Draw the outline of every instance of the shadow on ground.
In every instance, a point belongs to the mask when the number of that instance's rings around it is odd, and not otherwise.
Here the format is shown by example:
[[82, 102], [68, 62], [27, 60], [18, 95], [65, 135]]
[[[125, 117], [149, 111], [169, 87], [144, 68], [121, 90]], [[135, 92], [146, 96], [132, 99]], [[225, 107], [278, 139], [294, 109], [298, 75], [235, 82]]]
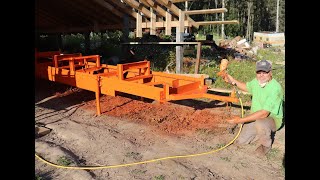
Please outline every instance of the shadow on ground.
[[[35, 85], [35, 92], [38, 96], [35, 96], [35, 103], [40, 107], [57, 110], [57, 111], [65, 109], [68, 107], [90, 101], [95, 99], [95, 92], [85, 90], [59, 83], [46, 80], [36, 80]], [[69, 94], [64, 92], [69, 91]], [[46, 100], [44, 99], [49, 98]]]

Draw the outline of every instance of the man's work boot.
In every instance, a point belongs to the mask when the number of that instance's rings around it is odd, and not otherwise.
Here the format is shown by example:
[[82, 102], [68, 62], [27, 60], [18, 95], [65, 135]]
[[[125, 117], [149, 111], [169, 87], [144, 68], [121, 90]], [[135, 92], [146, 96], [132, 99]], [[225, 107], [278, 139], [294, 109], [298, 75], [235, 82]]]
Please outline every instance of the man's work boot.
[[265, 156], [271, 149], [271, 147], [268, 147], [261, 145], [255, 150], [255, 153], [259, 156]]

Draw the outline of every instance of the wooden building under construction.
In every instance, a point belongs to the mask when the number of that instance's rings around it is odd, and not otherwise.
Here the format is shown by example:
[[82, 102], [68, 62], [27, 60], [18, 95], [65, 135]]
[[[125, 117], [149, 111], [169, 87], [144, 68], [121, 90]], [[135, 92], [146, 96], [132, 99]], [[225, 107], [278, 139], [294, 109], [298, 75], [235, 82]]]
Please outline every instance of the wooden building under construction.
[[[108, 30], [120, 30], [126, 35], [130, 30], [135, 32], [136, 37], [142, 37], [143, 31], [148, 30], [151, 35], [155, 35], [158, 28], [164, 29], [166, 35], [176, 34], [176, 72], [180, 73], [183, 55], [183, 46], [189, 43], [183, 41], [183, 34], [186, 28], [192, 27], [199, 28], [199, 26], [218, 24], [237, 24], [238, 20], [216, 21], [194, 21], [191, 15], [200, 14], [227, 13], [227, 8], [208, 9], [196, 10], [183, 10], [177, 7], [176, 3], [186, 2], [186, 0], [71, 0], [36, 0], [35, 15], [35, 28], [36, 36], [43, 34], [55, 34], [58, 42], [62, 43], [61, 34], [80, 33], [84, 34], [86, 44], [90, 43], [90, 32], [102, 32]], [[200, 52], [198, 49], [197, 60], [200, 59]], [[172, 32], [172, 28], [176, 28], [176, 32]], [[201, 42], [198, 47], [201, 50]]]

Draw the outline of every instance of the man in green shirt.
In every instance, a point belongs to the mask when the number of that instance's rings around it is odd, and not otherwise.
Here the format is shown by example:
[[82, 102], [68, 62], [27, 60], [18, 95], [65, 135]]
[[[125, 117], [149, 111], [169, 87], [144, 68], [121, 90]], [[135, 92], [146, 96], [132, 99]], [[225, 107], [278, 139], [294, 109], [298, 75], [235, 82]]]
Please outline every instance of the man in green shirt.
[[248, 144], [252, 142], [258, 142], [258, 147], [255, 152], [259, 155], [265, 155], [271, 148], [274, 138], [275, 133], [281, 126], [283, 122], [283, 91], [281, 86], [276, 80], [272, 78], [272, 63], [267, 60], [261, 60], [256, 63], [256, 78], [250, 81], [245, 83], [237, 80], [228, 74], [225, 78], [225, 81], [232, 84], [236, 86], [243, 91], [249, 92], [252, 96], [251, 111], [249, 115], [245, 117], [237, 117], [227, 120], [230, 123], [236, 124], [243, 123], [243, 128], [241, 133], [238, 138], [235, 142], [237, 144]]

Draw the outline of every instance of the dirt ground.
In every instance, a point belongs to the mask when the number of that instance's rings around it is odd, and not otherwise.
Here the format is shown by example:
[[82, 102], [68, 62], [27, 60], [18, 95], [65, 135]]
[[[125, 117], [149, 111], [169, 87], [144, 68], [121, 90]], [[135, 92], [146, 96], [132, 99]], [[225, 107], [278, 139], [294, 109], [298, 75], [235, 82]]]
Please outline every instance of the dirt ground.
[[[285, 179], [284, 151], [285, 147], [285, 127], [276, 133], [272, 149], [264, 158], [253, 154], [258, 144], [251, 144], [239, 147], [233, 144], [225, 146], [235, 139], [241, 127], [228, 124], [225, 120], [232, 116], [241, 115], [241, 108], [234, 106], [229, 106], [217, 101], [206, 102], [197, 99], [169, 102], [162, 104], [138, 97], [122, 94], [115, 97], [102, 95], [101, 100], [102, 116], [96, 116], [95, 93], [64, 85], [43, 80], [37, 80], [35, 88], [35, 125], [51, 129], [50, 133], [40, 137], [35, 137], [35, 152], [40, 157], [58, 166], [51, 165], [35, 157], [35, 172], [38, 179], [80, 180], [97, 179], [101, 180], [110, 179], [114, 180], [133, 179], [153, 180], [176, 179], [222, 179], [226, 180], [233, 179], [243, 179], [268, 180]], [[68, 169], [63, 167], [73, 167]]]

